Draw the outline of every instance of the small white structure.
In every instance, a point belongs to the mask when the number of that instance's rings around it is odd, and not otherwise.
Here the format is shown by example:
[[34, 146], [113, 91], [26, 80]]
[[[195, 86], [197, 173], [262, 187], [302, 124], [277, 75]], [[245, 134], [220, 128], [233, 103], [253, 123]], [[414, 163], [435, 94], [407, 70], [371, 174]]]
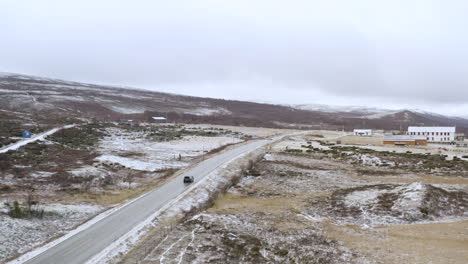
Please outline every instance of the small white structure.
[[422, 127], [410, 126], [407, 133], [408, 135], [412, 135], [425, 136], [428, 142], [434, 142], [449, 143], [455, 141], [455, 135], [456, 127]]
[[152, 120], [155, 122], [161, 122], [163, 123], [167, 121], [167, 118], [165, 117], [152, 117]]
[[353, 131], [353, 135], [360, 136], [372, 136], [372, 130], [370, 129], [354, 129]]

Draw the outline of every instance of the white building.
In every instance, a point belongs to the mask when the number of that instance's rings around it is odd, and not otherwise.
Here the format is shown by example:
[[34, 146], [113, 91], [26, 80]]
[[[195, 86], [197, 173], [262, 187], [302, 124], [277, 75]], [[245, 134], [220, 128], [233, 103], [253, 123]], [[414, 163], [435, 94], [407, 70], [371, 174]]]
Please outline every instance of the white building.
[[360, 136], [372, 136], [372, 130], [370, 129], [354, 129], [353, 131], [353, 135]]
[[167, 118], [165, 117], [152, 117], [152, 121], [154, 122], [163, 123], [167, 122]]
[[439, 142], [446, 143], [453, 142], [455, 139], [455, 135], [456, 127], [419, 127], [411, 126], [409, 127], [408, 128], [408, 135], [418, 135], [425, 136], [428, 142]]

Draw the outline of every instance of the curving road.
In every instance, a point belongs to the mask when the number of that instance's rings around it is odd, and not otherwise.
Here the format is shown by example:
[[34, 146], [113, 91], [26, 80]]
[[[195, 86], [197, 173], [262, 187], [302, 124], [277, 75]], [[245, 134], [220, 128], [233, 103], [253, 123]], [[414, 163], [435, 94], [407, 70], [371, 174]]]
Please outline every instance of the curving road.
[[137, 225], [145, 220], [157, 211], [183, 193], [188, 191], [189, 186], [185, 186], [182, 180], [185, 175], [189, 175], [194, 176], [195, 182], [199, 181], [214, 170], [241, 155], [254, 150], [259, 147], [273, 142], [282, 138], [284, 136], [277, 136], [273, 138], [261, 140], [245, 144], [233, 149], [224, 152], [200, 163], [184, 174], [177, 177], [158, 188], [142, 196], [136, 200], [124, 206], [118, 210], [87, 228], [30, 259], [23, 263], [64, 264], [83, 263], [102, 251], [113, 242], [124, 235]]

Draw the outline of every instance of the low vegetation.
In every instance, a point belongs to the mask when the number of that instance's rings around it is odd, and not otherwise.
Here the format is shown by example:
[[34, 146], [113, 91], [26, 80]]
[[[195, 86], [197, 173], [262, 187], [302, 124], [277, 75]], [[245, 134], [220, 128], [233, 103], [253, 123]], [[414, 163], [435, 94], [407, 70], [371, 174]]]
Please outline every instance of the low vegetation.
[[108, 135], [103, 128], [108, 127], [104, 124], [86, 124], [79, 126], [75, 127], [61, 130], [54, 134], [47, 137], [47, 139], [59, 145], [73, 149], [88, 149], [94, 147], [104, 136]]
[[[333, 159], [348, 160], [356, 162], [360, 162], [360, 160], [355, 158], [364, 155], [372, 156], [379, 158], [382, 162], [377, 165], [387, 168], [391, 164], [395, 164], [392, 167], [409, 169], [418, 171], [423, 170], [428, 172], [441, 170], [457, 172], [468, 172], [468, 162], [457, 157], [455, 157], [451, 160], [447, 160], [447, 155], [437, 154], [429, 154], [413, 153], [409, 151], [403, 153], [386, 151], [379, 151], [351, 146], [339, 146], [321, 143], [323, 147], [328, 145], [329, 149], [325, 149], [314, 147], [310, 144], [300, 146], [305, 149], [305, 153], [312, 153], [322, 155], [333, 158]], [[288, 153], [302, 153], [302, 149], [285, 149], [284, 151]]]

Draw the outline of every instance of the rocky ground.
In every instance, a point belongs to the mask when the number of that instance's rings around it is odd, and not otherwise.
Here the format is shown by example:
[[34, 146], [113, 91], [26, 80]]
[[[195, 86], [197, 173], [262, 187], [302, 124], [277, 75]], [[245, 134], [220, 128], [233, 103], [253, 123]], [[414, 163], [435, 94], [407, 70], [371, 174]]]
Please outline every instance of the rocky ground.
[[[468, 227], [468, 179], [464, 170], [457, 170], [466, 165], [458, 162], [444, 168], [445, 174], [438, 170], [424, 168], [424, 162], [427, 156], [410, 156], [407, 166], [391, 164], [396, 160], [391, 154], [387, 160], [382, 153], [363, 153], [348, 149], [330, 153], [331, 147], [311, 142], [311, 138], [294, 137], [273, 146], [263, 159], [244, 172], [244, 176], [240, 182], [232, 187], [209, 208], [188, 218], [167, 230], [156, 232], [142, 245], [145, 249], [138, 258], [128, 258], [124, 263], [154, 263], [358, 263], [467, 263]], [[418, 173], [417, 166], [423, 169]], [[338, 154], [345, 151], [346, 155]]]

